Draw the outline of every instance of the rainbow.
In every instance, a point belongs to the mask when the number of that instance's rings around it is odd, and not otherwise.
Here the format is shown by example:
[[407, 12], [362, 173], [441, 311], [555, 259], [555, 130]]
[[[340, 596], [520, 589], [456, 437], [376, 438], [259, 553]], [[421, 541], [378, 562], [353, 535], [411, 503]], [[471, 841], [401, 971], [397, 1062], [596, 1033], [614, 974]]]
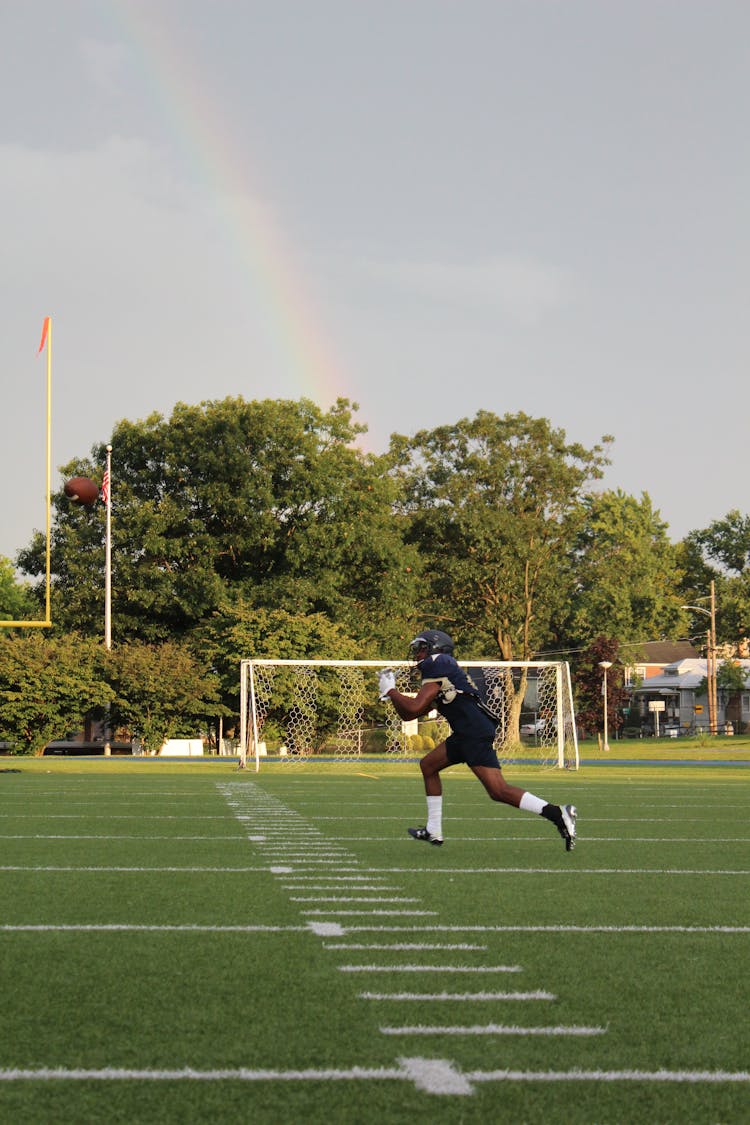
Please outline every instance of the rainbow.
[[251, 176], [246, 152], [239, 151], [223, 116], [211, 98], [210, 83], [202, 79], [178, 25], [166, 26], [154, 7], [118, 0], [108, 8], [113, 37], [131, 49], [136, 57], [144, 86], [187, 162], [196, 167], [220, 206], [220, 223], [228, 247], [246, 284], [251, 287], [254, 301], [262, 307], [270, 338], [298, 393], [327, 409], [339, 396], [350, 398], [341, 364], [337, 359], [300, 269], [285, 238], [282, 223], [267, 200], [269, 194], [258, 189], [257, 174]]

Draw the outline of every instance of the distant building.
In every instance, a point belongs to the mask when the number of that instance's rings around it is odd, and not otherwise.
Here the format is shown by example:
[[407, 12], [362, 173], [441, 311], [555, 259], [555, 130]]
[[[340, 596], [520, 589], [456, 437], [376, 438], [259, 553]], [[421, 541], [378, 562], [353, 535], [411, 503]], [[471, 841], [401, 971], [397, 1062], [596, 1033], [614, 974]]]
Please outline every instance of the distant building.
[[[682, 733], [709, 728], [709, 719], [707, 694], [704, 686], [707, 679], [707, 660], [700, 658], [680, 659], [663, 667], [657, 674], [647, 675], [631, 688], [631, 705], [626, 727], [639, 727], [642, 734], [654, 734], [658, 715], [659, 733]], [[743, 733], [750, 728], [750, 658], [736, 661], [745, 672], [746, 691], [730, 692], [719, 689], [717, 693], [717, 729], [725, 732], [729, 723], [732, 733]], [[663, 703], [663, 709], [656, 710], [648, 705]]]
[[639, 658], [629, 665], [625, 665], [625, 686], [630, 686], [634, 681], [645, 680], [661, 674], [665, 668], [672, 665], [681, 660], [699, 658], [699, 652], [689, 640], [672, 642], [668, 641], [659, 641], [647, 642], [641, 645]]

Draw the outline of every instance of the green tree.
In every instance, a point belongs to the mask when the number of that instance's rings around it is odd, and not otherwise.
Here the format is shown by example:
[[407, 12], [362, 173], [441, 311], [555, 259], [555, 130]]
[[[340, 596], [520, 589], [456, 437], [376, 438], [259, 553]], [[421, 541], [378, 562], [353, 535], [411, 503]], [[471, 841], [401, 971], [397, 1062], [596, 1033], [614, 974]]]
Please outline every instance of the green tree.
[[[680, 561], [684, 574], [681, 590], [683, 604], [707, 605], [707, 596], [712, 580], [715, 584], [716, 630], [719, 643], [728, 643], [739, 648], [750, 635], [750, 517], [743, 516], [736, 509], [729, 512], [724, 519], [712, 522], [707, 528], [693, 531], [679, 545]], [[704, 633], [706, 628], [705, 617], [692, 615], [692, 628], [697, 633]]]
[[741, 515], [738, 509], [733, 509], [721, 520], [713, 521], [708, 528], [692, 532], [687, 538], [699, 548], [704, 558], [712, 561], [730, 573], [741, 574], [750, 566], [750, 517]]
[[[547, 419], [535, 419], [523, 414], [499, 416], [481, 410], [474, 418], [407, 437], [395, 435], [390, 446], [406, 519], [405, 540], [418, 547], [423, 568], [421, 617], [423, 623], [433, 623], [454, 632], [464, 655], [491, 656], [496, 653], [504, 660], [528, 660], [550, 638], [553, 620], [572, 591], [573, 578], [569, 564], [571, 548], [584, 517], [581, 501], [592, 481], [599, 478], [608, 460], [601, 445], [589, 449], [568, 441], [563, 430], [553, 428]], [[524, 673], [515, 688], [512, 721], [517, 724], [527, 683]]]
[[113, 727], [125, 728], [131, 736], [139, 736], [150, 753], [157, 753], [167, 739], [175, 737], [193, 737], [205, 729], [207, 720], [223, 713], [219, 698], [219, 678], [204, 664], [200, 663], [184, 645], [168, 641], [156, 646], [131, 641], [107, 654], [107, 671], [114, 695], [111, 713]]
[[36, 604], [29, 589], [17, 580], [12, 562], [4, 556], [0, 556], [0, 620], [33, 620]]
[[87, 638], [72, 634], [62, 637], [46, 637], [38, 634], [9, 636], [0, 631], [0, 737], [16, 744], [22, 753], [40, 753], [47, 743], [81, 729], [86, 715], [92, 710], [103, 708], [111, 699], [113, 694], [105, 679], [102, 646]]
[[567, 559], [584, 514], [580, 503], [589, 482], [599, 477], [607, 461], [601, 446], [589, 450], [566, 441], [564, 431], [553, 429], [547, 419], [533, 419], [523, 414], [499, 416], [481, 410], [474, 419], [416, 434], [413, 438], [394, 436], [392, 445], [407, 523], [405, 538], [418, 547], [424, 570], [421, 617], [460, 630], [464, 654], [486, 656], [496, 652], [505, 660], [527, 660], [548, 639], [552, 614], [573, 583]]
[[616, 490], [586, 496], [582, 502], [586, 518], [575, 539], [572, 569], [576, 577], [576, 589], [561, 630], [567, 637], [571, 648], [577, 648], [597, 635], [617, 637], [620, 643], [641, 641], [678, 633], [684, 621], [680, 583], [682, 575], [677, 563], [677, 550], [667, 537], [667, 525], [654, 510], [649, 495], [643, 494], [640, 500]]
[[283, 609], [251, 605], [241, 598], [216, 613], [198, 629], [193, 641], [199, 651], [214, 669], [221, 685], [223, 703], [231, 714], [239, 716], [239, 668], [241, 660], [266, 658], [287, 659], [366, 659], [361, 642], [350, 637], [344, 625], [331, 621], [324, 613], [293, 614]]
[[[348, 633], [371, 645], [395, 634], [395, 624], [412, 610], [418, 562], [402, 543], [399, 524], [393, 519], [394, 485], [379, 458], [362, 452], [354, 443], [365, 428], [353, 420], [351, 404], [342, 399], [326, 413], [307, 400], [296, 402], [231, 398], [192, 406], [178, 404], [168, 420], [155, 413], [143, 422], [120, 422], [113, 432], [112, 530], [113, 584], [112, 621], [115, 641], [138, 639], [155, 643], [189, 636], [196, 627], [240, 598], [255, 607], [274, 606], [294, 615], [324, 614], [347, 625]], [[57, 627], [99, 631], [103, 619], [104, 507], [73, 507], [60, 492], [54, 499], [56, 515], [53, 538], [53, 618]], [[44, 545], [39, 535], [19, 559], [27, 574], [42, 574]], [[64, 470], [100, 478], [104, 445], [94, 447], [92, 460], [71, 462]]]

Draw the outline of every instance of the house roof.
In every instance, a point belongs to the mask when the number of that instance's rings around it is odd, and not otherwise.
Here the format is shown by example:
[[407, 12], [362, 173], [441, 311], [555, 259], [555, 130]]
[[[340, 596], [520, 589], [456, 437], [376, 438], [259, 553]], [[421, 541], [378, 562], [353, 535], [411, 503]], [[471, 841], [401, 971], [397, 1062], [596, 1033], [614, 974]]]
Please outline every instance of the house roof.
[[[707, 676], [707, 662], [704, 658], [678, 660], [663, 669], [662, 673], [648, 678], [640, 685], [634, 689], [633, 694], [659, 694], [666, 689], [695, 689]], [[744, 659], [736, 662], [745, 670], [746, 678], [750, 678], [750, 660]]]
[[639, 648], [643, 656], [637, 660], [638, 663], [671, 664], [684, 659], [698, 658], [699, 654], [691, 642], [686, 640], [678, 641], [656, 641], [646, 642]]

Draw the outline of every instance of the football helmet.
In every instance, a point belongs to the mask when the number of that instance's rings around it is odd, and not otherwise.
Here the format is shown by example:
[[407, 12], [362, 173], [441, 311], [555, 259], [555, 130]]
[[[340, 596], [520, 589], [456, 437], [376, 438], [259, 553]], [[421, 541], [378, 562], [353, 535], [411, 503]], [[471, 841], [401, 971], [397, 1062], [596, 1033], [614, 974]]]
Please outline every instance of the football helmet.
[[426, 647], [428, 656], [440, 653], [453, 654], [454, 642], [448, 634], [439, 630], [425, 630], [413, 639], [409, 647], [410, 656], [414, 660], [421, 648]]

